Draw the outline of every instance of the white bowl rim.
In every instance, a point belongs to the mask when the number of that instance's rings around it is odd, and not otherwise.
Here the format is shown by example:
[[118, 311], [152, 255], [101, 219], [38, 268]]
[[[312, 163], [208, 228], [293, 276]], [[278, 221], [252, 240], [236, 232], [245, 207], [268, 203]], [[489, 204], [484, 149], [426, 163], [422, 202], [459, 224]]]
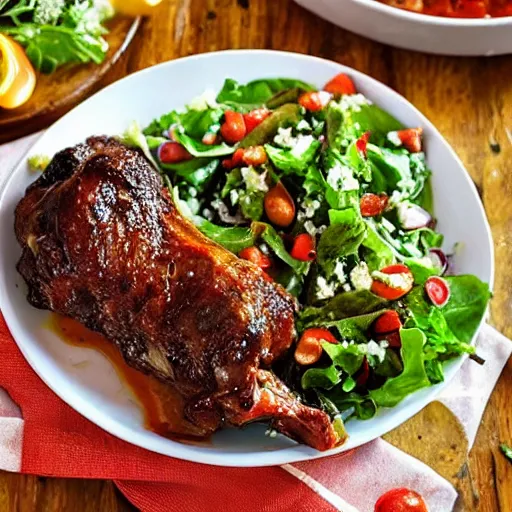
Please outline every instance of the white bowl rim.
[[377, 0], [351, 0], [354, 2], [368, 7], [375, 10], [404, 20], [413, 23], [422, 23], [426, 25], [430, 25], [448, 27], [462, 27], [466, 28], [477, 27], [495, 27], [510, 26], [512, 30], [512, 16], [481, 18], [455, 18], [438, 16], [415, 12], [388, 5]]
[[[223, 454], [188, 451], [189, 445], [176, 446], [174, 453], [170, 454], [150, 440], [143, 442], [134, 439], [132, 432], [125, 426], [117, 423], [108, 417], [97, 417], [89, 405], [83, 397], [58, 386], [40, 370], [39, 364], [24, 344], [17, 341], [15, 334], [17, 327], [12, 324], [10, 318], [5, 317], [5, 321], [12, 333], [18, 347], [29, 364], [36, 373], [55, 394], [81, 415], [110, 434], [126, 442], [171, 458], [177, 458], [193, 462], [228, 467], [260, 467], [287, 464], [338, 455], [348, 450], [352, 450], [381, 436], [396, 428], [419, 412], [431, 402], [435, 400], [437, 395], [448, 385], [467, 358], [467, 353], [455, 360], [457, 367], [445, 381], [430, 388], [431, 393], [410, 405], [406, 411], [397, 411], [395, 424], [390, 428], [385, 427], [361, 437], [356, 444], [349, 447], [345, 444], [328, 452], [294, 451], [292, 456], [283, 455], [280, 450], [261, 453], [253, 460], [247, 461], [241, 457], [227, 457], [228, 453]], [[464, 172], [464, 176], [474, 195], [484, 222], [490, 251], [489, 288], [493, 289], [495, 269], [493, 239], [486, 214], [475, 184], [456, 153], [432, 122], [404, 97], [385, 84], [360, 71], [334, 61], [304, 54], [284, 51], [251, 49], [208, 52], [174, 59], [154, 65], [127, 76], [96, 92], [91, 98], [116, 85], [120, 82], [129, 80], [138, 75], [150, 72], [155, 68], [168, 66], [177, 61], [203, 60], [220, 54], [255, 55], [276, 55], [308, 61], [316, 60], [327, 64], [340, 66], [342, 72], [347, 72], [366, 81], [370, 84], [377, 84], [386, 89], [388, 94], [406, 102], [409, 109], [415, 112], [424, 125], [429, 125], [442, 144], [448, 149], [454, 161]], [[0, 187], [0, 205], [2, 204], [9, 186], [15, 175], [23, 164], [23, 159], [16, 165]], [[471, 343], [473, 343], [486, 319], [484, 315]], [[5, 299], [4, 294], [0, 294], [0, 312]], [[72, 113], [73, 109], [53, 124], [58, 123]]]

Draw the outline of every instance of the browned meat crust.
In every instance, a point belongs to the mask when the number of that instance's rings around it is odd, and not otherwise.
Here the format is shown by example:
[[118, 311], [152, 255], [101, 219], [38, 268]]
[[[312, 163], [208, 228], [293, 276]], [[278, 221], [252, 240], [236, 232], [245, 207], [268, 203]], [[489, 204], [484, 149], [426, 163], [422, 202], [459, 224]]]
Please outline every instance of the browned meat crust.
[[178, 212], [160, 176], [140, 153], [106, 137], [92, 137], [86, 143], [58, 152], [42, 176], [30, 186], [15, 210], [15, 231], [23, 252], [17, 268], [28, 284], [28, 300], [32, 305], [72, 317], [105, 336], [118, 347], [128, 364], [173, 385], [185, 400], [185, 417], [207, 435], [227, 424], [239, 426], [253, 420], [268, 419], [287, 435], [321, 449], [330, 448], [341, 442], [324, 412], [301, 404], [274, 375], [259, 368], [267, 368], [289, 348], [294, 339], [295, 300], [259, 269], [209, 240]]

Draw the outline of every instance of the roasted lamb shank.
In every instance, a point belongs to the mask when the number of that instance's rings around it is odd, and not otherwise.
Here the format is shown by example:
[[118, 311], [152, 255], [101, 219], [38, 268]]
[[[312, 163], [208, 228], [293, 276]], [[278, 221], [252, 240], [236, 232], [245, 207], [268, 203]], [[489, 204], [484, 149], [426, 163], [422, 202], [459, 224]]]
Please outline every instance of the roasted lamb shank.
[[129, 365], [174, 387], [183, 399], [185, 419], [196, 427], [193, 432], [207, 436], [225, 425], [241, 426], [251, 421], [268, 420], [272, 426], [290, 437], [321, 450], [332, 448], [342, 442], [325, 412], [302, 404], [270, 370], [270, 365], [288, 349], [294, 340], [295, 300], [253, 264], [240, 259], [204, 236], [179, 213], [159, 175], [139, 151], [129, 148], [112, 138], [92, 136], [87, 142], [59, 152], [39, 179], [28, 188], [15, 213], [15, 232], [23, 251], [17, 268], [28, 284], [28, 300], [33, 306], [66, 315], [102, 334], [118, 348]]

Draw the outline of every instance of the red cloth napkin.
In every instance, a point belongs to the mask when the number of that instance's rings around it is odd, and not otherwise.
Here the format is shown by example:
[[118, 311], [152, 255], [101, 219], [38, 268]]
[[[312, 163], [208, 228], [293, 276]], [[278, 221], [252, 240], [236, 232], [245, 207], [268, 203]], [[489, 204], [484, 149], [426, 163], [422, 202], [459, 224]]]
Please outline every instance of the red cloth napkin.
[[130, 500], [144, 511], [173, 511], [198, 510], [216, 512], [243, 511], [304, 511], [329, 512], [336, 509], [289, 473], [278, 467], [264, 468], [221, 468], [193, 463], [159, 455], [131, 445], [112, 436], [82, 417], [56, 396], [39, 378], [28, 365], [12, 339], [2, 316], [0, 314], [0, 361], [9, 361], [8, 365], [2, 364], [0, 372], [0, 387], [4, 388], [15, 402], [22, 405], [24, 424], [21, 472], [49, 476], [110, 479], [123, 479], [117, 483]]

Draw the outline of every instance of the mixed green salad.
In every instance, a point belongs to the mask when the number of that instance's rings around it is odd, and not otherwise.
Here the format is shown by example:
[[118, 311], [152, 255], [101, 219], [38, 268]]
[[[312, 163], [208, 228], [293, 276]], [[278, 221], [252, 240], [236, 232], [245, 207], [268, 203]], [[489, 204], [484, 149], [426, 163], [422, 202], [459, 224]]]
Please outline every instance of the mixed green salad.
[[370, 419], [380, 407], [392, 407], [413, 392], [443, 381], [443, 362], [474, 350], [470, 343], [485, 312], [490, 296], [488, 285], [471, 275], [447, 275], [449, 259], [441, 249], [444, 237], [436, 231], [432, 208], [432, 192], [419, 128], [407, 128], [358, 92], [349, 76], [340, 73], [321, 89], [295, 79], [262, 79], [242, 85], [228, 78], [220, 92], [208, 91], [190, 103], [185, 110], [168, 112], [142, 130], [135, 123], [124, 136], [124, 141], [140, 147], [163, 174], [179, 209], [208, 237], [239, 256], [254, 262], [298, 299], [300, 307], [297, 319], [298, 341], [288, 356], [273, 369], [305, 403], [321, 407], [333, 417]]

